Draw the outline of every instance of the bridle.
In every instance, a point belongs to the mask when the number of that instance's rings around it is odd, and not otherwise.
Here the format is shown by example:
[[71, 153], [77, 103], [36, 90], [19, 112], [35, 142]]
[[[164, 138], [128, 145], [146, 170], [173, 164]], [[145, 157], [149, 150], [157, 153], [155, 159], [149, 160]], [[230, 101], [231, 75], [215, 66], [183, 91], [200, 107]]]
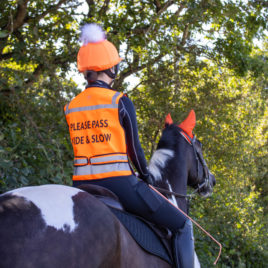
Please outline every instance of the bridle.
[[211, 187], [209, 179], [209, 170], [205, 161], [202, 155], [198, 149], [196, 147], [196, 138], [195, 135], [191, 141], [193, 148], [197, 164], [197, 171], [198, 181], [199, 179], [199, 162], [201, 163], [203, 170], [203, 174], [205, 174], [205, 178], [203, 182], [201, 184], [199, 183], [197, 184], [197, 188], [193, 191], [200, 193], [200, 190], [205, 187], [211, 189]]
[[203, 174], [205, 174], [205, 178], [203, 182], [199, 184], [198, 182], [197, 187], [197, 188], [190, 193], [185, 195], [158, 187], [153, 186], [156, 189], [160, 192], [164, 194], [167, 194], [172, 195], [179, 198], [185, 198], [189, 207], [189, 204], [191, 200], [196, 194], [201, 192], [201, 191], [204, 187], [211, 188], [210, 182], [209, 179], [209, 171], [206, 163], [203, 157], [199, 151], [196, 147], [196, 137], [191, 138], [187, 133], [180, 128], [178, 126], [180, 133], [193, 148], [194, 153], [196, 161], [197, 171], [197, 176], [199, 181], [200, 168], [199, 170], [199, 162], [201, 163], [203, 170]]

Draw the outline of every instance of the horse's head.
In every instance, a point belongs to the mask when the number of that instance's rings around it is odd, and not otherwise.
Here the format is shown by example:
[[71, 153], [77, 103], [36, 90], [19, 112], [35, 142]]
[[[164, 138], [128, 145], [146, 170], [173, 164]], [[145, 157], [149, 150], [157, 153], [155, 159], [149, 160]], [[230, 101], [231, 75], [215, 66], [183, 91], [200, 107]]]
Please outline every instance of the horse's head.
[[213, 187], [216, 183], [215, 178], [209, 170], [204, 159], [202, 152], [202, 146], [200, 142], [193, 134], [193, 129], [196, 123], [194, 110], [192, 110], [184, 121], [178, 125], [174, 124], [170, 115], [170, 114], [166, 117], [165, 126], [156, 151], [153, 156], [150, 162], [149, 169], [156, 181], [156, 186], [165, 187], [165, 188], [184, 195], [187, 193], [187, 185], [193, 187], [201, 196], [207, 196], [211, 194]]

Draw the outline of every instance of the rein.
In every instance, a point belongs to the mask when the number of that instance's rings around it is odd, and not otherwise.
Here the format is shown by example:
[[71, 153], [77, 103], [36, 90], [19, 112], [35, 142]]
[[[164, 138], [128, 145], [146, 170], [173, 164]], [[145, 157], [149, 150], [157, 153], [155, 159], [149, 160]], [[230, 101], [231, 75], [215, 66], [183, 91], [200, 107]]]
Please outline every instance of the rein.
[[170, 191], [163, 188], [158, 187], [154, 186], [152, 186], [160, 192], [164, 194], [169, 194], [179, 198], [187, 198], [185, 199], [191, 200], [195, 194], [199, 192], [201, 188], [202, 189], [206, 184], [206, 181], [204, 182], [200, 185], [199, 184], [197, 189], [196, 189], [190, 194], [185, 195], [177, 193], [177, 192]]

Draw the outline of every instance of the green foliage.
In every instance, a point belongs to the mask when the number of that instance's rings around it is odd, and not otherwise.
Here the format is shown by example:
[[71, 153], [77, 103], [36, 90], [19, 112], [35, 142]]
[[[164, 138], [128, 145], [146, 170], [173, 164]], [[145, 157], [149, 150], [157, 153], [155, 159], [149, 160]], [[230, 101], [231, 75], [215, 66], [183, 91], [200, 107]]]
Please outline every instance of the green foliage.
[[[69, 141], [67, 125], [65, 121], [63, 110], [66, 101], [59, 93], [58, 87], [64, 87], [66, 95], [71, 92], [77, 92], [76, 85], [70, 82], [68, 83], [60, 79], [54, 78], [53, 81], [40, 81], [40, 87], [27, 90], [27, 95], [18, 94], [8, 98], [12, 103], [11, 107], [2, 101], [1, 112], [4, 116], [1, 121], [0, 142], [1, 145], [0, 150], [1, 159], [0, 163], [1, 177], [1, 191], [23, 186], [50, 183], [67, 184], [71, 184], [72, 164], [72, 148]], [[49, 88], [53, 87], [54, 91]]]
[[[156, 69], [150, 69], [144, 76], [143, 85], [138, 87], [129, 94], [136, 104], [140, 128], [143, 134], [141, 139], [148, 157], [153, 151], [163, 126], [165, 116], [170, 112], [172, 116], [178, 123], [184, 119], [190, 109], [194, 108], [197, 115], [197, 124], [195, 130], [205, 149], [204, 153], [208, 163], [217, 180], [213, 196], [207, 200], [196, 198], [192, 203], [191, 215], [207, 230], [211, 232], [223, 246], [222, 256], [219, 262], [219, 267], [264, 267], [268, 260], [267, 227], [267, 168], [267, 129], [268, 121], [267, 98], [264, 94], [264, 86], [267, 86], [267, 76], [253, 79], [249, 76], [241, 78], [235, 76], [227, 69], [221, 68], [221, 72], [208, 61], [193, 67], [189, 58], [180, 63], [180, 68], [172, 75], [173, 65], [161, 65], [157, 66], [162, 76], [155, 78]], [[218, 253], [218, 246], [195, 227], [196, 249], [204, 267], [211, 267]]]
[[[264, 267], [268, 263], [267, 226], [268, 191], [267, 184], [267, 135], [268, 121], [267, 100], [268, 46], [266, 32], [268, 17], [265, 1], [168, 1], [159, 0], [149, 1], [126, 0], [114, 1], [53, 0], [37, 1], [28, 0], [12, 1], [2, 0], [0, 4], [1, 13], [0, 26], [0, 192], [23, 186], [51, 183], [70, 184], [72, 171], [72, 150], [63, 111], [64, 105], [79, 92], [75, 83], [67, 75], [76, 59], [79, 44], [78, 40], [79, 26], [87, 22], [99, 22], [108, 32], [108, 37], [119, 49], [124, 61], [121, 65], [121, 72], [113, 87], [126, 90], [136, 106], [142, 144], [148, 161], [154, 150], [162, 130], [165, 116], [170, 112], [174, 120], [180, 123], [191, 109], [195, 109], [197, 116], [196, 134], [204, 146], [205, 157], [217, 180], [213, 196], [206, 200], [197, 197], [192, 203], [191, 215], [223, 244], [223, 252], [217, 267]], [[203, 267], [211, 267], [219, 249], [202, 233], [195, 228], [196, 248]], [[135, 75], [140, 83], [135, 87], [125, 79]]]

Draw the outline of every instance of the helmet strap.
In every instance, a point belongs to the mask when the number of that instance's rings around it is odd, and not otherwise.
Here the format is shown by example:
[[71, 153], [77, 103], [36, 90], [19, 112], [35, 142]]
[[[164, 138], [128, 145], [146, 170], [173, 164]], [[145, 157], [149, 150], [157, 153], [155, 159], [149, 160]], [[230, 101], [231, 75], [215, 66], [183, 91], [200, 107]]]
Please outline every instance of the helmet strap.
[[114, 66], [109, 69], [104, 70], [102, 71], [110, 77], [110, 78], [115, 79], [117, 75], [118, 71], [118, 64]]

